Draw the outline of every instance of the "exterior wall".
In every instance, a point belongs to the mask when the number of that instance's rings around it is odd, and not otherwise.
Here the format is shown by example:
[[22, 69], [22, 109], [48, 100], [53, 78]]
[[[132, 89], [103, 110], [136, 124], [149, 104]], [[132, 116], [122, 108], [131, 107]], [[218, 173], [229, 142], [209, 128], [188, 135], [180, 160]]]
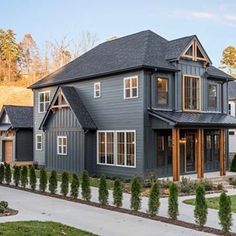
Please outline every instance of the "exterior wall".
[[[236, 129], [230, 129], [229, 132], [234, 132], [234, 134], [233, 135], [229, 135], [229, 148], [230, 164], [233, 157], [236, 152]], [[235, 101], [229, 101], [229, 103], [231, 106], [231, 111], [230, 115], [235, 116], [236, 116], [236, 105]]]

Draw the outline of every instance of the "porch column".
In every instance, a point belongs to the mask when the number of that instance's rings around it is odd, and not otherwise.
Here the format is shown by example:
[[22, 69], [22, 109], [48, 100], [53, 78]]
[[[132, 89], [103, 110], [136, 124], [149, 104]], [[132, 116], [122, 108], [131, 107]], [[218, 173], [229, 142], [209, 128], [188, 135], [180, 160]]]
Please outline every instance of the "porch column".
[[204, 152], [203, 154], [204, 148], [204, 133], [203, 129], [198, 129], [197, 132], [197, 177], [200, 178], [204, 178]]
[[220, 176], [222, 176], [226, 175], [225, 159], [225, 129], [220, 129]]
[[173, 181], [179, 181], [180, 179], [180, 158], [179, 141], [180, 136], [179, 133], [179, 128], [173, 128], [172, 131], [172, 169]]

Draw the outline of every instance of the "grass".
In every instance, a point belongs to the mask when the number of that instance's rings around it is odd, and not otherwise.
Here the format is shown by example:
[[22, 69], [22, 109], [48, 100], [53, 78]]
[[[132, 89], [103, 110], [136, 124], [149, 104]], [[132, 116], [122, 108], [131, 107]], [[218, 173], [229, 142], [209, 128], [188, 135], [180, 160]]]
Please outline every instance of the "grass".
[[[207, 204], [209, 208], [218, 209], [219, 209], [219, 197], [215, 197], [213, 198], [207, 198]], [[232, 212], [236, 213], [236, 195], [232, 195], [234, 196], [230, 196], [232, 204]], [[191, 205], [195, 205], [195, 199], [187, 199], [189, 200], [185, 200], [184, 203]]]
[[18, 221], [20, 222], [15, 222], [1, 223], [0, 226], [0, 235], [9, 236], [13, 236], [11, 235], [18, 236], [58, 236], [62, 235], [75, 236], [94, 236], [94, 234], [87, 232], [71, 227], [59, 223], [51, 222], [27, 221]]

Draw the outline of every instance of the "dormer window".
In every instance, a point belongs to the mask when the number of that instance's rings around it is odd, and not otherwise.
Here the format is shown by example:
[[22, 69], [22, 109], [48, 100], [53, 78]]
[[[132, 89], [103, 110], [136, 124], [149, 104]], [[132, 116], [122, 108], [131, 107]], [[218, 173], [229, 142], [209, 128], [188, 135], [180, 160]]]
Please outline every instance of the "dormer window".
[[157, 78], [156, 82], [157, 92], [157, 105], [160, 106], [167, 106], [168, 104], [168, 79], [166, 78]]

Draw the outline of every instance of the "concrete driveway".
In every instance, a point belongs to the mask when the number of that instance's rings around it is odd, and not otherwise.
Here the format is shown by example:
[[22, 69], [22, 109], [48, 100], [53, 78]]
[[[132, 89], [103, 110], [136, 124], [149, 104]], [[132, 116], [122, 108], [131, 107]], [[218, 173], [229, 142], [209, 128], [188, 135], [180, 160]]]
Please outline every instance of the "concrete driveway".
[[35, 194], [5, 187], [0, 187], [0, 200], [4, 200], [8, 201], [10, 207], [19, 210], [18, 216], [0, 217], [0, 222], [18, 221], [27, 220], [53, 221], [58, 222], [79, 228], [99, 235], [116, 236], [129, 236], [133, 235], [138, 236], [156, 236], [154, 235], [171, 236], [173, 235], [178, 236], [190, 236], [211, 235], [205, 233], [194, 231], [180, 227], [146, 219], [121, 213], [114, 212], [85, 205]]

